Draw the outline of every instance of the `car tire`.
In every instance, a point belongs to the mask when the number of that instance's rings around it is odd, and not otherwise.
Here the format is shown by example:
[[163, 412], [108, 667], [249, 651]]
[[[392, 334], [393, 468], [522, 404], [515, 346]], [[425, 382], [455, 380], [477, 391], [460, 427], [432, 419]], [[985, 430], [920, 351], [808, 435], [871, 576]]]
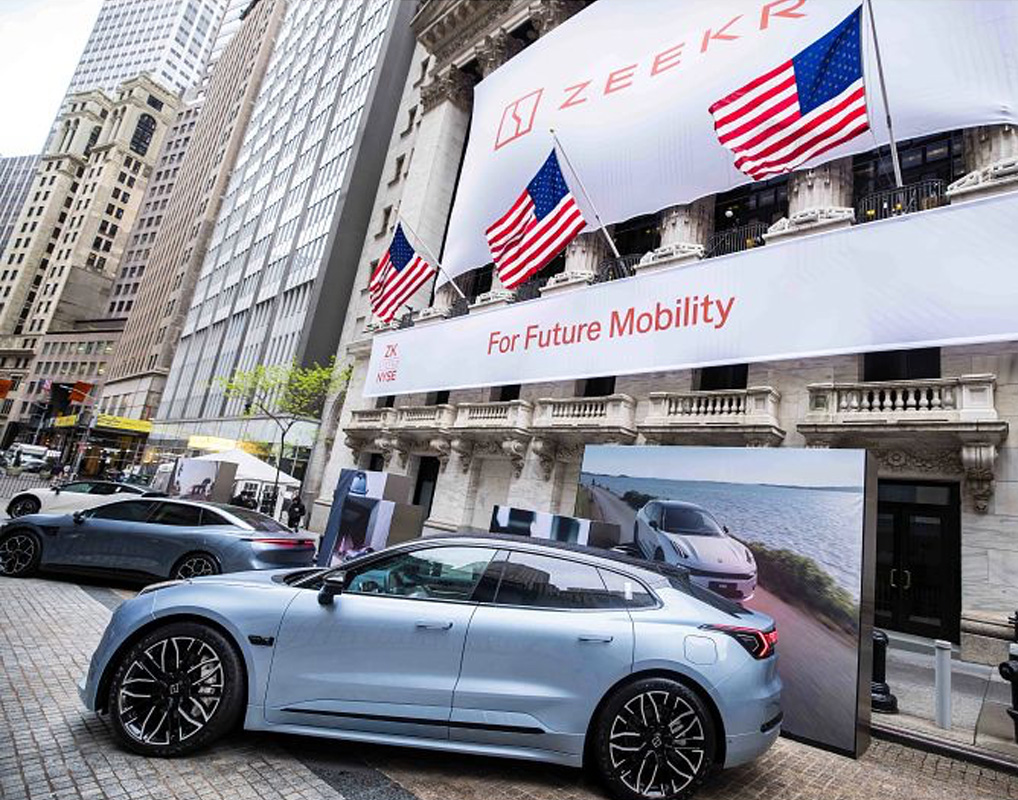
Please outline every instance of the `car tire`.
[[5, 533], [0, 540], [0, 575], [7, 577], [30, 577], [38, 571], [42, 553], [42, 546], [38, 536], [32, 531], [25, 528], [18, 528]]
[[31, 495], [19, 495], [10, 501], [7, 511], [10, 517], [15, 518], [37, 513], [41, 510], [41, 503], [39, 499]]
[[245, 704], [245, 674], [241, 659], [233, 643], [215, 628], [196, 622], [176, 622], [156, 629], [143, 636], [120, 657], [110, 683], [107, 705], [115, 738], [124, 748], [145, 756], [174, 757], [189, 754], [216, 741], [236, 725]]
[[204, 576], [221, 574], [222, 570], [218, 561], [212, 554], [201, 552], [192, 552], [181, 557], [170, 572], [170, 579], [185, 579]]
[[599, 775], [613, 796], [622, 800], [645, 800], [652, 797], [662, 800], [683, 800], [694, 793], [710, 773], [714, 764], [716, 744], [716, 728], [712, 715], [698, 694], [680, 682], [666, 678], [646, 678], [623, 686], [608, 699], [598, 718], [594, 733], [595, 757]]

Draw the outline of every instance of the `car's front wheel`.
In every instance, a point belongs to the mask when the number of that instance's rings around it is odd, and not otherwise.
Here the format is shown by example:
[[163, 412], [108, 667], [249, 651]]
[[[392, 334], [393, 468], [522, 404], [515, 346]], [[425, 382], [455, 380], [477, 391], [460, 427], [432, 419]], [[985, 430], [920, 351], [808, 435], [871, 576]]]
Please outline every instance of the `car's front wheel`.
[[199, 623], [181, 622], [166, 625], [145, 635], [129, 649], [116, 666], [110, 685], [108, 703], [114, 734], [120, 743], [130, 750], [147, 756], [170, 757], [188, 754], [218, 739], [235, 724], [243, 708], [245, 684], [242, 662], [233, 644], [217, 630]]
[[14, 498], [10, 503], [8, 507], [8, 514], [13, 518], [34, 514], [39, 512], [41, 508], [41, 503], [38, 498], [31, 495], [23, 495]]
[[0, 574], [10, 577], [28, 577], [36, 572], [41, 558], [41, 545], [39, 539], [32, 531], [25, 529], [16, 529], [4, 535], [0, 540]]
[[715, 752], [715, 725], [710, 713], [698, 695], [683, 684], [667, 678], [648, 678], [623, 686], [605, 704], [595, 729], [595, 748], [599, 772], [614, 796], [627, 800], [658, 798], [662, 800], [679, 800], [690, 797], [702, 783], [713, 765]]

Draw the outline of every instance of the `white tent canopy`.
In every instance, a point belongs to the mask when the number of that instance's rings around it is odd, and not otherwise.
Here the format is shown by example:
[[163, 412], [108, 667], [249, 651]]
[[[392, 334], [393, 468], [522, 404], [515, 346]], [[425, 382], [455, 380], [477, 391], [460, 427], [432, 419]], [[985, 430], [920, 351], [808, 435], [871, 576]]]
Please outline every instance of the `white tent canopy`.
[[[272, 484], [276, 481], [277, 472], [275, 467], [240, 449], [235, 449], [227, 451], [200, 456], [195, 460], [220, 461], [238, 464], [234, 482], [253, 481]], [[279, 485], [283, 487], [299, 487], [302, 482], [285, 472], [279, 470], [278, 477]]]

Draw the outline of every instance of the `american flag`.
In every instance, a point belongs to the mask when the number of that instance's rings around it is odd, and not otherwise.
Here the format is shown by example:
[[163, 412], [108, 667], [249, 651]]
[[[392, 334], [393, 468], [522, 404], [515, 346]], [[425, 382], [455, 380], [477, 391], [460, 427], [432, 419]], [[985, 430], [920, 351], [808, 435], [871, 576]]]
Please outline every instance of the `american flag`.
[[710, 106], [720, 143], [736, 155], [735, 167], [757, 180], [788, 171], [868, 130], [868, 125], [860, 40], [861, 5], [834, 29], [787, 61], [753, 80]]
[[545, 266], [587, 225], [562, 174], [555, 151], [553, 149], [544, 164], [505, 214], [490, 226], [486, 231], [489, 248], [500, 280], [506, 288], [514, 288]]
[[377, 266], [369, 281], [369, 294], [373, 313], [384, 322], [390, 322], [399, 308], [432, 276], [436, 273], [435, 269], [414, 250], [404, 233], [401, 224], [397, 224], [392, 241], [386, 253]]

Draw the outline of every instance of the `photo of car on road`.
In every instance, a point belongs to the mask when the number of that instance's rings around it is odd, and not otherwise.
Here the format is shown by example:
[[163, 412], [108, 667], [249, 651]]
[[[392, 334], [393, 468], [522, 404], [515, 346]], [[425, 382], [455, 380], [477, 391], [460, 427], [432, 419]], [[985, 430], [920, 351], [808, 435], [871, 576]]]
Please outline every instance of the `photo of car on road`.
[[778, 667], [785, 684], [783, 703], [786, 732], [848, 753], [855, 750], [863, 552], [865, 455], [862, 451], [701, 447], [650, 447], [586, 446], [575, 514], [621, 526], [624, 547], [637, 556], [687, 568], [692, 583], [775, 618], [783, 643]]

